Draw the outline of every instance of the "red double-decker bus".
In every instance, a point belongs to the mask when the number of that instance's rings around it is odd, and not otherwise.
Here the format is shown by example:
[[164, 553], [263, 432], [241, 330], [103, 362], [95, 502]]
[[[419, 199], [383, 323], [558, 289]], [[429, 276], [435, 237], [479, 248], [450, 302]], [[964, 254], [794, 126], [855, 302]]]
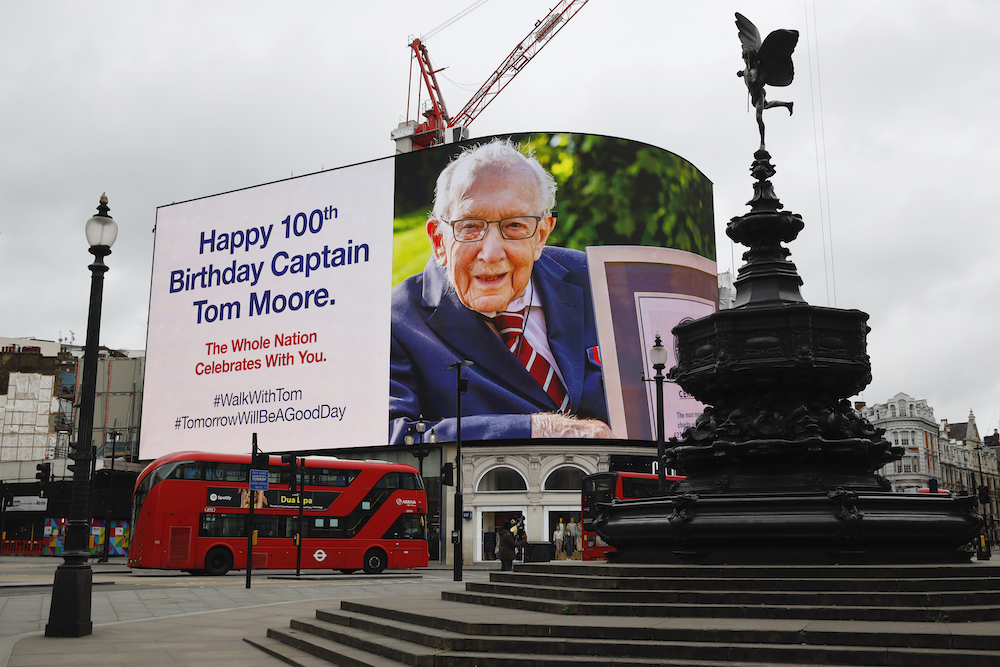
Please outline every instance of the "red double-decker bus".
[[[581, 526], [583, 545], [582, 560], [606, 560], [608, 553], [614, 552], [615, 548], [607, 544], [592, 530], [593, 522], [598, 510], [597, 503], [609, 503], [613, 500], [632, 499], [655, 497], [658, 483], [658, 476], [654, 474], [627, 472], [602, 472], [586, 476], [583, 481], [581, 509]], [[681, 480], [685, 477], [668, 475], [664, 478], [669, 481]]]
[[[251, 498], [254, 503], [253, 529], [257, 536], [252, 565], [254, 569], [291, 569], [296, 567], [299, 502], [295, 487], [280, 481], [289, 468], [276, 456], [269, 457], [269, 491], [249, 491], [250, 456], [185, 451], [164, 456], [150, 464], [138, 477], [133, 497], [132, 532], [127, 565], [134, 568], [173, 569], [216, 575], [247, 567], [247, 523]], [[426, 536], [426, 496], [419, 473], [409, 465], [310, 457], [299, 470], [304, 488], [302, 495], [302, 568], [380, 573], [386, 568], [424, 567], [429, 563]]]

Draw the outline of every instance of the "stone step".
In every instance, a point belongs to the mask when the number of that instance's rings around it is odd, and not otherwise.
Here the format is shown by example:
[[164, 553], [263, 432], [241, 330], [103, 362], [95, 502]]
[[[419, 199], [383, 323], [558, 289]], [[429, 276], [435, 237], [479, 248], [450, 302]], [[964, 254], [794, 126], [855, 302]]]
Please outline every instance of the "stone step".
[[384, 637], [380, 639], [379, 646], [398, 657], [405, 658], [403, 662], [380, 651], [368, 651], [363, 641], [361, 646], [348, 635], [342, 635], [349, 641], [345, 642], [295, 629], [273, 629], [268, 630], [267, 637], [295, 649], [300, 652], [339, 667], [399, 667], [403, 665], [430, 667], [434, 665], [433, 651], [428, 650], [413, 652], [402, 650], [402, 643]]
[[467, 584], [467, 591], [543, 598], [562, 601], [596, 603], [605, 602], [641, 604], [675, 603], [680, 604], [701, 604], [811, 606], [845, 606], [920, 607], [993, 606], [1000, 610], [1000, 593], [970, 591], [948, 592], [879, 592], [772, 591], [766, 590], [747, 591], [727, 590], [652, 590], [583, 589], [565, 586], [561, 587], [485, 582]]
[[[970, 664], [987, 665], [1000, 664], [1000, 652], [964, 651], [952, 649], [921, 649], [894, 647], [758, 643], [639, 640], [633, 641], [555, 637], [489, 636], [444, 632], [394, 621], [376, 622], [351, 612], [324, 612], [339, 617], [337, 623], [316, 619], [295, 619], [285, 641], [294, 640], [303, 650], [332, 657], [335, 652], [326, 643], [334, 642], [403, 664], [424, 667], [443, 665], [495, 666], [516, 664], [528, 667], [567, 663], [572, 660], [584, 665], [610, 665], [687, 664], [696, 665], [747, 664], [894, 665], [903, 664], [915, 667], [957, 667]], [[315, 640], [301, 637], [301, 632], [315, 636]]]
[[841, 568], [858, 576], [842, 576], [829, 567], [717, 567], [518, 564], [514, 572], [494, 573], [465, 583], [465, 590], [446, 590], [438, 596], [403, 596], [390, 600], [342, 600], [340, 610], [317, 610], [315, 618], [293, 620], [289, 629], [273, 629], [254, 646], [295, 667], [317, 667], [316, 660], [345, 667], [641, 667], [652, 665], [703, 667], [826, 666], [1000, 667], [1000, 642], [995, 621], [1000, 621], [1000, 569], [980, 566], [907, 566], [891, 569], [896, 575], [870, 576], [871, 572], [888, 573], [887, 568]]
[[518, 622], [469, 622], [469, 613], [463, 614], [463, 605], [441, 602], [433, 606], [434, 613], [423, 613], [356, 601], [344, 600], [340, 610], [317, 610], [316, 619], [350, 626], [352, 619], [363, 619], [374, 627], [390, 624], [409, 627], [419, 633], [451, 633], [497, 637], [530, 637], [599, 639], [617, 641], [686, 641], [728, 643], [766, 643], [779, 644], [842, 645], [936, 649], [954, 651], [999, 650], [1000, 644], [997, 637], [952, 632], [947, 624], [939, 623], [922, 627], [911, 624], [870, 624], [845, 626], [839, 623], [832, 629], [805, 629], [801, 624], [786, 630], [771, 626], [754, 629], [742, 628], [736, 629], [699, 624], [667, 627], [656, 622], [635, 626], [616, 624], [612, 618], [589, 617], [585, 622], [577, 619], [521, 615]]
[[871, 591], [890, 592], [951, 592], [964, 591], [1000, 593], [1000, 580], [986, 580], [976, 577], [936, 579], [908, 578], [862, 579], [832, 578], [752, 578], [738, 577], [719, 579], [705, 577], [657, 578], [632, 577], [622, 578], [583, 576], [574, 572], [554, 574], [540, 574], [518, 571], [511, 572], [490, 572], [490, 580], [499, 583], [528, 584], [535, 586], [568, 587], [625, 591], [695, 590], [704, 591], [724, 590], [731, 591], [806, 591], [867, 592]]
[[971, 606], [937, 607], [810, 606], [806, 605], [723, 604], [669, 603], [651, 603], [643, 604], [607, 602], [586, 602], [555, 600], [536, 597], [506, 595], [493, 592], [442, 592], [442, 599], [466, 603], [535, 611], [552, 614], [575, 615], [658, 617], [787, 619], [914, 622], [964, 622], [1000, 620], [1000, 608]]
[[259, 637], [249, 638], [244, 637], [243, 641], [269, 655], [293, 667], [329, 667], [330, 662], [321, 658], [314, 656], [286, 643], [267, 637], [257, 638]]
[[976, 578], [984, 580], [1000, 580], [1000, 565], [975, 563], [932, 565], [908, 565], [904, 564], [883, 566], [855, 565], [666, 565], [620, 564], [601, 562], [571, 562], [563, 561], [558, 563], [516, 563], [514, 571], [519, 573], [523, 572], [618, 578], [660, 578], [669, 579], [692, 578], [736, 578], [753, 579], [760, 578], [891, 579], [923, 579]]

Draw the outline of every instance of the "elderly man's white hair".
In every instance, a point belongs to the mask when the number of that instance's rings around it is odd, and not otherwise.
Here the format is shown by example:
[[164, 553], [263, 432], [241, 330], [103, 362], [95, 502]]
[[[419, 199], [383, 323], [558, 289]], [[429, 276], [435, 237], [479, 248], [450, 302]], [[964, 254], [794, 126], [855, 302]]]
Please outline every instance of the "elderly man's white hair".
[[466, 196], [477, 174], [486, 169], [502, 170], [523, 166], [527, 167], [537, 183], [538, 198], [536, 210], [523, 212], [529, 214], [548, 215], [554, 205], [557, 186], [553, 178], [537, 160], [532, 153], [525, 153], [515, 144], [507, 139], [495, 139], [488, 143], [474, 146], [466, 149], [450, 162], [438, 177], [435, 192], [434, 206], [431, 218], [439, 220], [451, 220], [454, 206]]

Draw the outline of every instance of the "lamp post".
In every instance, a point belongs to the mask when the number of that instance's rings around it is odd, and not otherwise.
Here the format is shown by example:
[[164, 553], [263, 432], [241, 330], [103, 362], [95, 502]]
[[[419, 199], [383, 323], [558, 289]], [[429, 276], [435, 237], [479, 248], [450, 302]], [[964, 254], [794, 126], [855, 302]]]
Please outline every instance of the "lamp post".
[[663, 373], [668, 360], [668, 350], [662, 343], [660, 334], [656, 332], [653, 346], [650, 350], [650, 358], [655, 373], [652, 379], [646, 378], [644, 373], [642, 378], [644, 382], [654, 381], [656, 385], [657, 443], [657, 495], [662, 496], [666, 494], [666, 476], [663, 461], [665, 454], [665, 436], [663, 387], [666, 377]]
[[[421, 414], [412, 428], [408, 428], [407, 432], [403, 439], [405, 444], [410, 448], [410, 453], [418, 459], [418, 468], [421, 482], [424, 483], [423, 466], [423, 461], [430, 453], [436, 449], [437, 437], [432, 428], [428, 434], [424, 435], [427, 430], [427, 425]], [[442, 492], [443, 486], [439, 484], [437, 546], [439, 560], [443, 551], [441, 523]], [[433, 519], [433, 515], [428, 506], [428, 513]], [[415, 429], [416, 437], [412, 433]]]
[[456, 457], [454, 478], [455, 484], [455, 492], [454, 527], [452, 535], [452, 540], [454, 547], [454, 581], [462, 581], [463, 556], [462, 551], [462, 524], [463, 502], [461, 466], [461, 396], [467, 390], [468, 379], [462, 377], [462, 367], [474, 364], [468, 360], [460, 360], [445, 367], [449, 369], [455, 369], [457, 373], [456, 416]]
[[412, 448], [409, 453], [418, 458], [419, 474], [423, 479], [423, 461], [433, 450], [438, 438], [432, 429], [425, 440], [424, 434], [427, 429], [427, 425], [421, 414], [413, 427], [417, 434], [416, 438], [409, 429], [407, 433], [404, 437], [404, 444]]
[[111, 531], [111, 525], [113, 517], [114, 501], [114, 482], [115, 458], [117, 447], [117, 442], [121, 434], [118, 430], [109, 432], [112, 444], [111, 463], [109, 481], [107, 495], [108, 501], [107, 501], [103, 547], [103, 554], [99, 562], [109, 563]]
[[991, 551], [988, 538], [989, 532], [989, 519], [986, 513], [987, 508], [988, 496], [984, 494], [984, 490], [988, 495], [988, 487], [984, 485], [984, 479], [982, 463], [982, 453], [984, 448], [981, 444], [975, 447], [977, 454], [979, 472], [979, 476], [976, 490], [981, 510], [981, 514], [984, 520], [983, 534], [980, 537], [977, 553], [977, 560], [988, 560], [991, 556]]
[[92, 571], [88, 563], [90, 472], [99, 339], [104, 275], [108, 268], [102, 260], [111, 253], [111, 247], [117, 236], [117, 223], [108, 215], [107, 196], [102, 194], [96, 215], [86, 221], [85, 230], [90, 252], [96, 260], [89, 266], [92, 277], [80, 404], [80, 420], [77, 443], [71, 443], [70, 457], [74, 462], [71, 502], [63, 552], [64, 561], [56, 570], [51, 598], [49, 620], [45, 628], [45, 637], [81, 637], [92, 633], [91, 607]]

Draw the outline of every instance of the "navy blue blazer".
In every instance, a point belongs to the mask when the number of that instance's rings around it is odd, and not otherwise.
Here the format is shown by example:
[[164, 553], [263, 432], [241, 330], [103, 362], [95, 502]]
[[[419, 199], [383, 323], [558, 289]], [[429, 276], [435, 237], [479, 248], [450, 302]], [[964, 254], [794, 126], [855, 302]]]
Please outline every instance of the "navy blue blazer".
[[[440, 441], [455, 441], [456, 371], [444, 367], [464, 358], [475, 363], [462, 371], [469, 380], [468, 391], [462, 397], [462, 440], [530, 438], [530, 414], [554, 411], [557, 407], [487, 324], [484, 317], [463, 305], [432, 256], [422, 273], [407, 279], [393, 290], [391, 321], [389, 443], [402, 443], [408, 429], [421, 415]], [[598, 339], [585, 254], [579, 251], [547, 246], [532, 270], [533, 285], [544, 312], [549, 345], [565, 379], [570, 399], [568, 414], [608, 421], [602, 374], [597, 353]]]

